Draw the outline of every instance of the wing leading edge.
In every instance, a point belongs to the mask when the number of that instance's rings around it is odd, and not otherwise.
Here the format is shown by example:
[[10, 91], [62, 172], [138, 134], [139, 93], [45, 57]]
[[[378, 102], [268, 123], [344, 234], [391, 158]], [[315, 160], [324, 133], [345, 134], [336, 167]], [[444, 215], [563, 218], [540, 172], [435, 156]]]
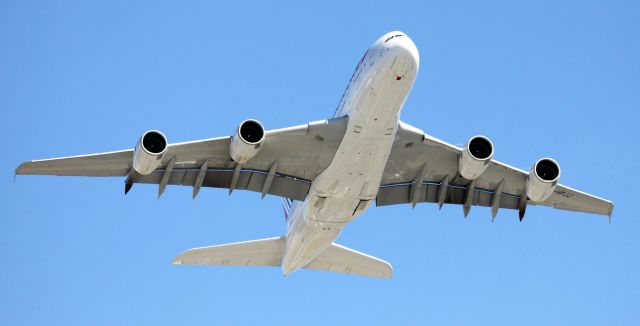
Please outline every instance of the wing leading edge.
[[[161, 195], [166, 185], [196, 186], [246, 190], [303, 200], [306, 196], [310, 182], [329, 165], [345, 133], [348, 117], [329, 119], [287, 128], [267, 131], [263, 147], [260, 152], [247, 163], [239, 167], [229, 156], [230, 137], [224, 137], [179, 143], [169, 145], [158, 168], [148, 175], [131, 173], [133, 150], [129, 150], [24, 162], [15, 171], [17, 175], [97, 176], [129, 176], [130, 183], [158, 184]], [[194, 196], [198, 193], [194, 190]]]
[[[524, 194], [528, 173], [500, 162], [493, 160], [485, 172], [477, 179], [472, 181], [462, 178], [458, 173], [458, 160], [462, 149], [425, 134], [421, 130], [400, 121], [397, 135], [383, 177], [382, 183], [377, 199], [378, 206], [421, 202], [459, 204], [464, 206], [466, 216], [471, 206], [483, 206], [492, 207], [494, 218], [499, 208], [514, 209], [519, 210], [522, 219], [527, 205], [542, 205], [560, 209], [612, 216], [613, 202], [558, 184], [551, 196], [543, 202], [535, 202], [528, 200]], [[422, 178], [416, 178], [423, 172]], [[415, 180], [420, 180], [419, 185]]]

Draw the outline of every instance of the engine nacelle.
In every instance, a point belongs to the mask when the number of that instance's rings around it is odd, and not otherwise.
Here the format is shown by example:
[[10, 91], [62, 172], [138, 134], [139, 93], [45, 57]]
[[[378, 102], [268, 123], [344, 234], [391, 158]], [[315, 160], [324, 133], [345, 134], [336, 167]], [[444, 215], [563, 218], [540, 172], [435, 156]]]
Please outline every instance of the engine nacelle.
[[167, 149], [167, 138], [160, 132], [155, 130], [151, 130], [144, 133], [136, 145], [134, 150], [132, 166], [135, 171], [136, 172], [143, 175], [147, 175], [151, 173], [160, 165], [163, 156]]
[[242, 122], [231, 137], [230, 150], [230, 157], [236, 162], [240, 164], [246, 163], [258, 153], [264, 141], [265, 136], [265, 132], [264, 128], [260, 122], [252, 119], [249, 119]]
[[459, 159], [459, 172], [462, 177], [469, 180], [475, 180], [486, 170], [493, 156], [493, 144], [487, 137], [481, 136], [474, 136], [465, 145]]
[[560, 175], [560, 168], [557, 162], [550, 158], [544, 158], [537, 161], [532, 168], [527, 179], [526, 189], [526, 193], [529, 199], [536, 202], [541, 202], [546, 200], [553, 192], [558, 183]]

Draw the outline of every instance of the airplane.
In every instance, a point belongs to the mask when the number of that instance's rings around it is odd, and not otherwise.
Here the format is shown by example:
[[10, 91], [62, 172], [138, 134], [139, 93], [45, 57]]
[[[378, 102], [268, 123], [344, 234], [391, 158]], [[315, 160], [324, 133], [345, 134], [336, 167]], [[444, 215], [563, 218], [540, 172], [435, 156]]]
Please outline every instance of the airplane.
[[267, 194], [282, 197], [286, 222], [286, 236], [190, 249], [173, 259], [173, 264], [240, 266], [280, 266], [285, 276], [301, 268], [391, 279], [392, 267], [388, 262], [345, 247], [335, 243], [343, 228], [363, 213], [375, 202], [376, 206], [425, 203], [462, 205], [465, 219], [473, 205], [490, 207], [493, 221], [500, 209], [517, 210], [521, 222], [528, 205], [541, 205], [561, 209], [612, 216], [613, 202], [559, 184], [560, 166], [552, 158], [541, 158], [527, 172], [493, 160], [494, 147], [490, 139], [482, 135], [474, 136], [461, 148], [431, 136], [419, 129], [399, 120], [401, 110], [412, 88], [419, 69], [419, 53], [413, 41], [403, 32], [393, 31], [377, 39], [360, 60], [332, 118], [291, 127], [267, 131], [259, 121], [252, 119], [242, 121], [231, 136], [171, 144], [162, 132], [155, 130], [144, 132], [133, 149], [103, 153], [24, 162], [15, 171], [21, 175], [93, 176], [125, 176], [125, 195], [135, 183], [158, 185], [158, 199], [169, 185], [191, 186], [194, 199], [202, 187], [226, 188], [230, 194], [237, 189], [259, 192], [263, 199]]

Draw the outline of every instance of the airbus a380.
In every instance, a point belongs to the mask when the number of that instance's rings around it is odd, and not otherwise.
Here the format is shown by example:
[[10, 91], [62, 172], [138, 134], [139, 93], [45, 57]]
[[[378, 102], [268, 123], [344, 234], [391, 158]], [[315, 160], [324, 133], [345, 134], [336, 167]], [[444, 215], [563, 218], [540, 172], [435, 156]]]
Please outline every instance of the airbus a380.
[[401, 110], [415, 81], [419, 68], [419, 53], [411, 39], [403, 32], [391, 32], [378, 39], [362, 57], [332, 118], [292, 127], [266, 131], [260, 122], [251, 119], [243, 121], [231, 136], [173, 144], [159, 131], [152, 130], [143, 134], [134, 149], [96, 154], [25, 162], [16, 169], [17, 174], [80, 176], [125, 176], [125, 195], [135, 183], [158, 184], [158, 196], [162, 195], [167, 185], [192, 186], [194, 199], [202, 187], [210, 187], [248, 190], [282, 197], [287, 224], [285, 236], [187, 250], [174, 259], [173, 264], [206, 265], [280, 266], [285, 275], [302, 268], [386, 278], [392, 275], [392, 266], [384, 261], [334, 243], [344, 227], [367, 210], [375, 200], [377, 206], [400, 204], [435, 203], [440, 207], [444, 204], [461, 204], [466, 218], [472, 206], [488, 206], [494, 219], [500, 208], [518, 210], [521, 221], [528, 205], [542, 205], [556, 208], [611, 216], [613, 206], [611, 202], [559, 184], [560, 168], [556, 161], [547, 157], [537, 160], [529, 173], [493, 160], [494, 148], [492, 142], [485, 136], [474, 136], [461, 148], [451, 145], [399, 120]]

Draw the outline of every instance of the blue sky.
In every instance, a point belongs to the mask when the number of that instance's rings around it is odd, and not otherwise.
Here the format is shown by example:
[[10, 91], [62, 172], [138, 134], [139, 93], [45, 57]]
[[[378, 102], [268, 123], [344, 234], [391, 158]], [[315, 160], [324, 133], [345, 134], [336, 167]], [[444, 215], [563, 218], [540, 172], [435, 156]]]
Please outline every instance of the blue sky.
[[[0, 139], [4, 154], [0, 160], [0, 257], [0, 313], [2, 324], [120, 325], [163, 324], [320, 324], [633, 325], [640, 323], [638, 161], [638, 126], [640, 106], [640, 5], [634, 1], [467, 1], [382, 1], [341, 3], [165, 1], [38, 2], [1, 1], [0, 10]], [[526, 169], [542, 156], [555, 157], [563, 168], [561, 183], [613, 200], [616, 205], [612, 225], [605, 217], [530, 207], [522, 224], [514, 211], [502, 211], [492, 224], [489, 209], [475, 207], [464, 220], [461, 207], [425, 205], [373, 208], [346, 228], [338, 242], [392, 262], [395, 274], [391, 281], [303, 270], [285, 278], [277, 268], [202, 268], [170, 265], [171, 258], [187, 248], [280, 235], [285, 231], [280, 200], [271, 196], [260, 202], [258, 194], [205, 189], [192, 201], [190, 188], [170, 187], [159, 201], [154, 186], [136, 185], [125, 198], [121, 178], [19, 177], [13, 182], [14, 167], [26, 160], [130, 148], [146, 129], [160, 129], [174, 142], [228, 135], [243, 118], [258, 118], [268, 128], [278, 128], [326, 118], [332, 114], [359, 58], [377, 37], [391, 30], [403, 30], [414, 40], [421, 54], [420, 72], [401, 118], [441, 139], [460, 145], [477, 133], [492, 138], [498, 160]]]

